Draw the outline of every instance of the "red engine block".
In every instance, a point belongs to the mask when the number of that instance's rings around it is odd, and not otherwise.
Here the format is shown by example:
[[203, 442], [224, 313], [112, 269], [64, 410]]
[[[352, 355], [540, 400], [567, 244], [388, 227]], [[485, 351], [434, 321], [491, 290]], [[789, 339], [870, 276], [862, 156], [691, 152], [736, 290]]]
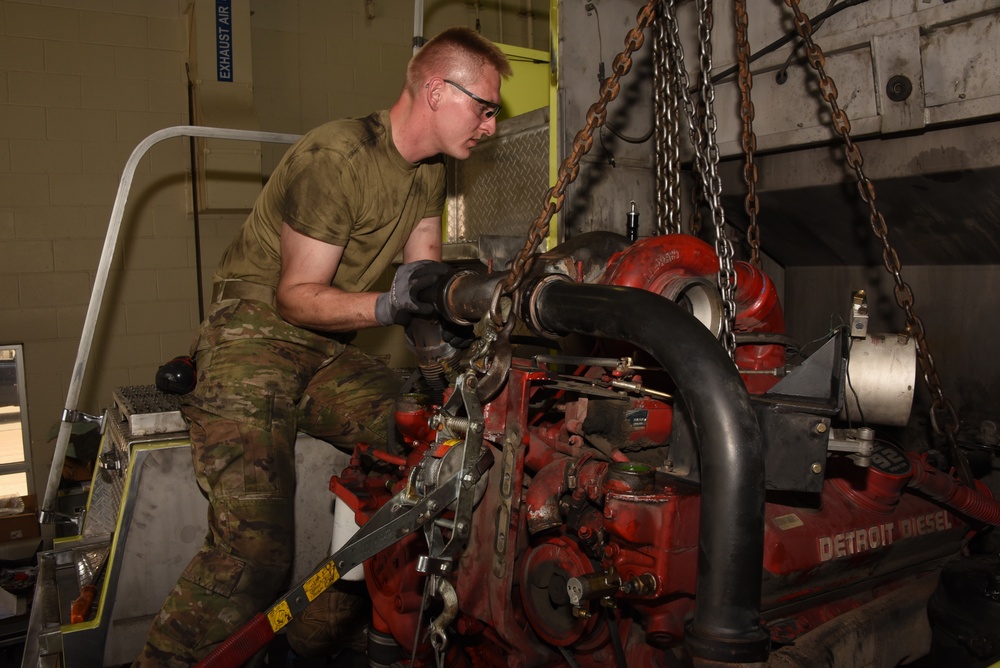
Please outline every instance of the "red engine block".
[[[680, 645], [694, 608], [699, 555], [700, 487], [629, 458], [631, 449], [654, 448], [666, 462], [674, 414], [669, 400], [633, 394], [608, 413], [586, 390], [566, 391], [566, 378], [528, 360], [514, 360], [503, 391], [482, 407], [485, 419], [484, 444], [493, 450], [494, 464], [485, 476], [485, 490], [473, 515], [468, 543], [449, 578], [459, 602], [445, 665], [512, 667], [571, 665], [667, 666], [666, 649]], [[845, 454], [829, 457], [822, 494], [769, 493], [766, 503], [761, 615], [774, 643], [787, 643], [831, 619], [932, 570], [960, 550], [971, 528], [952, 512], [906, 489], [909, 482], [931, 476], [922, 463], [891, 447], [878, 445], [870, 467], [857, 466]], [[641, 241], [611, 259], [602, 282], [650, 290], [678, 301], [686, 298], [695, 315], [719, 267], [712, 248], [692, 237], [669, 235]], [[330, 484], [338, 499], [351, 507], [361, 525], [402, 486], [427, 451], [445, 451], [428, 425], [437, 408], [413, 404], [399, 410], [395, 420], [409, 449], [406, 456], [391, 456], [359, 444], [349, 467]], [[402, 660], [409, 659], [416, 631], [427, 626], [421, 608], [425, 579], [416, 566], [427, 547], [418, 531], [366, 562], [365, 575], [374, 605], [373, 627], [396, 639]], [[754, 267], [738, 262], [737, 332], [782, 333], [785, 324], [772, 281]], [[737, 348], [736, 365], [745, 372], [782, 370], [785, 363], [784, 347], [760, 339]], [[775, 383], [778, 374], [744, 373], [750, 394], [762, 394]], [[598, 368], [577, 369], [581, 388], [590, 380], [611, 382], [614, 372]], [[435, 659], [428, 642], [419, 642], [415, 666], [432, 665]], [[597, 421], [607, 436], [602, 458], [593, 456], [597, 435], [587, 429]], [[943, 473], [931, 496], [949, 502], [954, 493]]]

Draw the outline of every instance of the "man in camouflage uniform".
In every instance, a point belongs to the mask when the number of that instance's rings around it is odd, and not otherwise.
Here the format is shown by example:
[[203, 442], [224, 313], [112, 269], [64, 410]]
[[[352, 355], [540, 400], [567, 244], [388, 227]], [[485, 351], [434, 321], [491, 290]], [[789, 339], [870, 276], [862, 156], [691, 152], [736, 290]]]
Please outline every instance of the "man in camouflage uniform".
[[[429, 314], [432, 309], [418, 294], [447, 270], [441, 263], [441, 213], [444, 201], [444, 168], [441, 154], [464, 160], [478, 140], [494, 132], [501, 78], [510, 76], [510, 65], [494, 45], [470, 29], [454, 28], [429, 41], [410, 61], [402, 94], [391, 108], [360, 119], [333, 121], [308, 132], [285, 154], [215, 273], [213, 302], [193, 344], [199, 384], [183, 401], [184, 415], [189, 419], [196, 477], [210, 500], [208, 537], [173, 589], [155, 621], [135, 666], [190, 666], [285, 591], [293, 557], [294, 441], [299, 429], [349, 450], [359, 441], [384, 442], [391, 410], [401, 384], [395, 373], [348, 343], [350, 333], [360, 328], [408, 323], [413, 314]], [[400, 252], [403, 259], [387, 292], [369, 291]], [[354, 611], [354, 604], [338, 601], [333, 589], [321, 608]]]

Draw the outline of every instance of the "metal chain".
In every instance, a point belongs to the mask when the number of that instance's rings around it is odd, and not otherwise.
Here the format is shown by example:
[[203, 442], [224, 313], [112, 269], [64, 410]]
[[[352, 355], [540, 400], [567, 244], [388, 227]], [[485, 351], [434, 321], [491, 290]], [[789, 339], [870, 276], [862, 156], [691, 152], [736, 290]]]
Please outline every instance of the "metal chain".
[[692, 209], [689, 222], [690, 232], [691, 236], [699, 236], [702, 228], [702, 219], [701, 204], [702, 200], [700, 180], [700, 174], [696, 163], [693, 170], [694, 176], [690, 192], [690, 197]]
[[747, 194], [745, 200], [745, 210], [748, 216], [747, 239], [750, 249], [750, 263], [760, 269], [760, 236], [758, 218], [760, 206], [756, 191], [758, 172], [754, 157], [757, 146], [757, 140], [752, 126], [755, 115], [754, 106], [751, 98], [752, 82], [752, 74], [749, 67], [750, 59], [750, 46], [748, 40], [748, 27], [747, 0], [735, 0], [735, 18], [737, 33], [737, 54], [739, 74], [738, 81], [741, 94], [740, 114], [742, 121], [742, 145], [745, 156], [743, 175], [747, 188]]
[[[844, 142], [846, 160], [856, 174], [860, 197], [868, 207], [870, 214], [870, 224], [883, 249], [883, 265], [895, 280], [894, 294], [897, 305], [905, 312], [909, 333], [913, 337], [924, 380], [933, 397], [930, 412], [932, 426], [935, 432], [946, 437], [961, 478], [966, 484], [971, 485], [973, 478], [967, 461], [958, 446], [955, 438], [960, 428], [960, 422], [954, 406], [944, 395], [942, 384], [925, 335], [924, 325], [914, 309], [914, 296], [911, 288], [902, 278], [899, 258], [889, 240], [886, 222], [877, 207], [874, 187], [863, 171], [863, 160], [860, 150], [850, 136], [851, 126], [849, 118], [839, 105], [837, 87], [825, 70], [825, 55], [812, 38], [813, 29], [809, 19], [800, 8], [798, 0], [785, 0], [786, 5], [792, 9], [796, 29], [806, 46], [809, 63], [818, 75], [821, 95], [830, 107], [835, 130]], [[938, 414], [945, 416], [945, 424], [940, 424]]]
[[615, 57], [612, 67], [612, 74], [602, 84], [599, 100], [588, 109], [585, 126], [574, 137], [572, 149], [561, 165], [556, 183], [547, 193], [543, 210], [531, 227], [525, 244], [513, 259], [511, 271], [506, 278], [497, 285], [490, 309], [490, 317], [494, 325], [501, 328], [505, 325], [513, 310], [505, 317], [502, 312], [501, 303], [504, 297], [512, 298], [523, 282], [530, 259], [548, 234], [551, 218], [563, 207], [566, 188], [578, 177], [580, 159], [592, 149], [594, 132], [606, 123], [607, 107], [620, 93], [620, 79], [629, 72], [632, 66], [631, 54], [641, 47], [644, 42], [643, 30], [654, 20], [659, 0], [650, 0], [637, 14], [637, 24], [626, 36], [624, 50]]
[[709, 205], [715, 231], [715, 246], [719, 261], [718, 281], [723, 303], [723, 314], [720, 339], [730, 358], [734, 358], [736, 345], [733, 330], [735, 315], [736, 276], [733, 261], [733, 247], [726, 235], [724, 212], [721, 202], [721, 179], [717, 170], [720, 156], [716, 138], [717, 120], [714, 110], [714, 88], [711, 78], [712, 58], [711, 35], [713, 20], [711, 0], [697, 0], [699, 31], [700, 75], [701, 102], [705, 112], [698, 114], [689, 91], [690, 84], [684, 63], [683, 51], [676, 19], [671, 2], [665, 4], [664, 17], [668, 25], [674, 75], [684, 101], [698, 171], [703, 181], [702, 187]]
[[662, 16], [654, 24], [654, 37], [653, 48], [655, 100], [654, 121], [656, 145], [655, 158], [656, 178], [657, 234], [679, 233], [681, 229], [679, 196], [680, 188], [680, 113], [678, 96], [674, 94], [673, 75], [668, 63], [669, 47]]

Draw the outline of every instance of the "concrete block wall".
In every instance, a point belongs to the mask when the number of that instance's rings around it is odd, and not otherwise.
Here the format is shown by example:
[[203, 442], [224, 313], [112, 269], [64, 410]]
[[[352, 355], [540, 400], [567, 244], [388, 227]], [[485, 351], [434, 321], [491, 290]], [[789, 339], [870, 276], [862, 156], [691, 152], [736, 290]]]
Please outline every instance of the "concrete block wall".
[[[62, 412], [118, 182], [125, 163], [135, 145], [154, 130], [187, 122], [187, 101], [185, 71], [186, 35], [183, 0], [55, 0], [20, 2], [2, 0], [0, 8], [0, 343], [23, 343], [35, 491], [42, 493], [54, 443], [52, 434]], [[198, 317], [190, 298], [196, 292], [186, 179], [187, 147], [177, 141], [157, 146], [139, 165], [114, 261], [79, 408], [95, 414], [109, 404], [113, 385], [150, 383], [163, 356], [183, 348]]]
[[[34, 477], [29, 484], [39, 495], [43, 492], [87, 310], [122, 169], [135, 146], [155, 130], [188, 123], [188, 0], [0, 0], [0, 343], [23, 343]], [[157, 365], [186, 351], [200, 317], [198, 282], [209, 283], [215, 264], [244, 217], [244, 211], [197, 216], [198, 244], [190, 185], [189, 142], [178, 137], [156, 145], [140, 163], [132, 185], [77, 409], [97, 415], [110, 404], [114, 386], [152, 384]], [[300, 133], [330, 118], [364, 114], [392, 103], [401, 87], [405, 65], [412, 51], [413, 3], [403, 0], [250, 0], [255, 113], [261, 130]], [[424, 37], [453, 25], [477, 26], [491, 40], [538, 49], [548, 49], [548, 5], [542, 0], [519, 0], [472, 3], [448, 0], [426, 7]], [[262, 179], [267, 177], [285, 147], [262, 146]], [[377, 334], [375, 347], [391, 345]]]

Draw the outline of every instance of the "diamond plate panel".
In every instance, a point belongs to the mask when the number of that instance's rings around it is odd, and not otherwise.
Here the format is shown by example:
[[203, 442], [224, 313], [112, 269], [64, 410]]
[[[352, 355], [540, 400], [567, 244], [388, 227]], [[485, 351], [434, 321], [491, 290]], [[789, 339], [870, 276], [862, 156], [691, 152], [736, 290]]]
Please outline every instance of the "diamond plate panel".
[[[111, 535], [114, 531], [125, 483], [124, 470], [112, 471], [99, 466], [94, 480], [87, 512], [82, 533], [84, 537], [98, 537]], [[110, 453], [123, 463], [128, 461], [128, 454], [125, 439], [125, 425], [124, 418], [116, 408], [107, 409], [105, 417], [105, 434], [99, 456], [98, 461], [103, 461], [106, 453]]]
[[73, 550], [73, 556], [76, 572], [77, 582], [80, 588], [87, 585], [94, 584], [100, 573], [100, 569], [105, 563], [110, 552], [110, 543], [98, 546], [90, 546], [83, 548], [77, 548]]
[[497, 134], [476, 146], [466, 161], [449, 160], [447, 171], [447, 244], [476, 243], [482, 235], [511, 236], [524, 239], [541, 209], [549, 183], [549, 128], [546, 108], [499, 123]]
[[183, 438], [187, 428], [180, 413], [178, 397], [160, 392], [154, 385], [118, 387], [113, 394], [114, 407], [107, 410], [104, 422], [105, 432], [99, 457], [99, 462], [106, 458], [121, 463], [119, 471], [100, 466], [94, 480], [87, 513], [81, 535], [88, 538], [108, 536], [114, 533], [125, 487], [126, 469], [130, 460], [129, 444], [143, 438], [166, 439], [168, 433], [174, 438]]

